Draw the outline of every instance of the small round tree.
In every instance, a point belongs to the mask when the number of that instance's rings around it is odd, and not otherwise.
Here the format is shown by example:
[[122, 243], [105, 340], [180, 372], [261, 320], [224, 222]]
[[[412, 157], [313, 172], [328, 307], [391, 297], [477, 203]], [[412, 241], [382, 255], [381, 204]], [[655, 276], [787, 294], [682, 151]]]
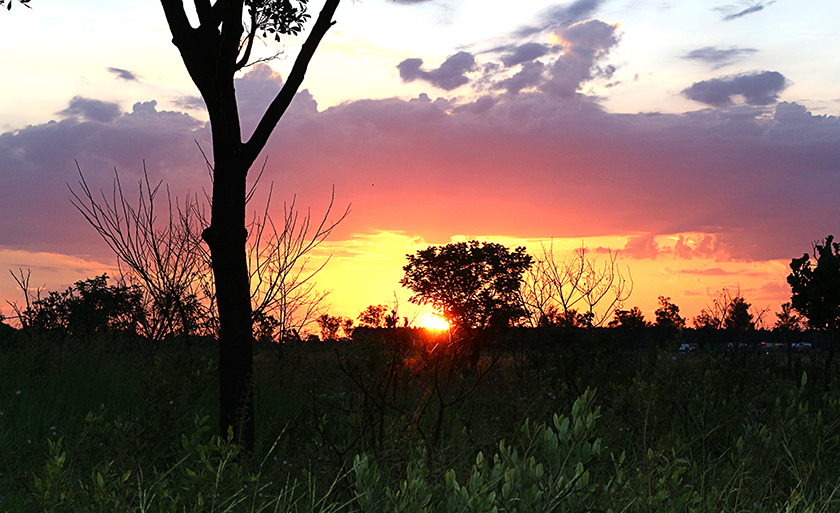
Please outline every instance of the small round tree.
[[417, 304], [430, 305], [448, 321], [454, 330], [470, 346], [472, 363], [477, 362], [480, 350], [477, 335], [491, 328], [507, 327], [527, 314], [523, 306], [519, 292], [523, 274], [532, 264], [532, 258], [522, 246], [511, 251], [502, 244], [473, 241], [437, 246], [432, 246], [413, 255], [407, 255], [408, 264], [403, 267], [406, 276], [399, 282], [415, 294], [408, 301]]

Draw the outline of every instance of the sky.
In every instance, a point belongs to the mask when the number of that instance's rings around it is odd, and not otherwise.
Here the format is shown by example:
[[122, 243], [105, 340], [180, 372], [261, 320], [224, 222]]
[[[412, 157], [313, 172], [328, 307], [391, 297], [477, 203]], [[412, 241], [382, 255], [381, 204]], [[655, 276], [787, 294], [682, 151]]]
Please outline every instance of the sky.
[[[618, 251], [622, 271], [631, 276], [635, 287], [625, 307], [638, 306], [651, 319], [660, 295], [669, 296], [687, 318], [694, 317], [722, 288], [737, 289], [758, 309], [768, 308], [768, 320], [791, 295], [786, 280], [791, 259], [811, 250], [813, 242], [837, 232], [840, 183], [840, 27], [840, 4], [833, 0], [665, 1], [621, 0], [531, 1], [517, 5], [495, 0], [345, 0], [310, 66], [304, 84], [265, 149], [266, 165], [254, 208], [260, 206], [271, 183], [275, 218], [289, 202], [318, 219], [335, 193], [334, 220], [348, 205], [351, 211], [313, 256], [331, 259], [318, 276], [318, 287], [329, 292], [332, 314], [354, 317], [367, 305], [398, 300], [406, 316], [419, 313], [399, 284], [406, 255], [433, 245], [475, 238], [525, 246], [534, 254], [553, 243], [557, 255], [583, 246], [603, 262], [607, 250]], [[136, 184], [145, 167], [152, 181], [164, 180], [175, 194], [201, 194], [211, 184], [199, 149], [211, 146], [206, 113], [171, 40], [160, 5], [138, 0], [33, 0], [31, 10], [19, 5], [0, 13], [0, 252], [0, 270], [31, 269], [33, 285], [55, 290], [116, 267], [112, 253], [70, 202], [80, 168], [90, 186], [110, 193], [115, 168], [124, 184]], [[242, 72], [236, 85], [246, 137], [281, 84], [303, 39], [291, 37], [259, 46], [260, 57], [279, 56]], [[0, 313], [12, 313], [6, 302], [22, 300], [11, 275], [0, 276]], [[316, 14], [322, 3], [313, 0], [309, 9]]]

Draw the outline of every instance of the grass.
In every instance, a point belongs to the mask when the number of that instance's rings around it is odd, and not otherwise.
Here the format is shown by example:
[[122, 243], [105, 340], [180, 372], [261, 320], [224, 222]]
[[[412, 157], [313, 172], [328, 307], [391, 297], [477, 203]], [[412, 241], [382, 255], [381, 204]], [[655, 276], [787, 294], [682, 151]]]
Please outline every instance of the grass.
[[559, 338], [542, 348], [484, 359], [478, 368], [459, 367], [450, 356], [425, 353], [388, 340], [293, 345], [259, 348], [255, 358], [258, 438], [253, 456], [243, 457], [226, 433], [217, 433], [216, 349], [212, 341], [150, 349], [115, 337], [58, 344], [53, 337], [16, 337], [4, 341], [0, 369], [0, 511], [523, 511], [826, 512], [840, 509], [840, 398], [808, 376], [820, 376], [817, 359], [803, 360], [804, 378], [787, 375], [784, 356], [759, 354], [677, 355], [655, 349], [639, 354], [616, 351], [604, 340], [573, 341]]

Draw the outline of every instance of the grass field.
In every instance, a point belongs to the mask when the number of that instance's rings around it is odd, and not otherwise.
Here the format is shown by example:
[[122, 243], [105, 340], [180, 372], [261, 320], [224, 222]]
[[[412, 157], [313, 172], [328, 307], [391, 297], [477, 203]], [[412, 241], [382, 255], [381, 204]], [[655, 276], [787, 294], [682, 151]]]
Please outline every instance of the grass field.
[[560, 335], [528, 350], [487, 352], [476, 367], [464, 364], [443, 345], [431, 352], [389, 337], [344, 342], [260, 347], [255, 357], [257, 443], [253, 454], [245, 456], [217, 425], [216, 347], [210, 339], [156, 347], [111, 337], [80, 341], [18, 334], [3, 341], [0, 363], [0, 511], [506, 511], [827, 512], [840, 510], [840, 406], [836, 389], [824, 390], [819, 355], [801, 360], [802, 374], [788, 375], [784, 355], [744, 352], [709, 355], [681, 355], [655, 349], [638, 353], [617, 351], [602, 339], [575, 340]]

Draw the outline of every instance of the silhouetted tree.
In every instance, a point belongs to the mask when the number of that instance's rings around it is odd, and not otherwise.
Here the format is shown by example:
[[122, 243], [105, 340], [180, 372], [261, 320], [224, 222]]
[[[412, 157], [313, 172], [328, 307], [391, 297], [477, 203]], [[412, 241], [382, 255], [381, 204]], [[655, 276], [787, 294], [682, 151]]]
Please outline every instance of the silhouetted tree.
[[[154, 185], [150, 182], [144, 166], [144, 178], [138, 185], [138, 197], [135, 205], [126, 198], [119, 174], [115, 173], [111, 201], [100, 191], [102, 199], [98, 201], [79, 170], [80, 178], [78, 190], [71, 189], [74, 205], [99, 234], [117, 256], [121, 274], [120, 279], [142, 289], [145, 314], [140, 333], [154, 342], [177, 335], [190, 336], [196, 334], [215, 334], [216, 320], [213, 287], [209, 276], [210, 256], [199, 237], [206, 224], [198, 199], [186, 196], [183, 203], [172, 198], [168, 189], [162, 189], [162, 181]], [[161, 216], [160, 195], [164, 191], [166, 208]]]
[[739, 295], [733, 298], [728, 306], [722, 326], [726, 329], [742, 332], [755, 329], [756, 325], [754, 320], [754, 316], [750, 311], [751, 304], [747, 302], [743, 297]]
[[[758, 310], [754, 309], [743, 297], [738, 286], [734, 291], [724, 287], [713, 300], [711, 305], [701, 310], [700, 314], [693, 320], [695, 329], [720, 330], [727, 330], [727, 338], [739, 347], [745, 345], [748, 333], [755, 330], [761, 322], [768, 309]], [[744, 354], [745, 359], [748, 352], [745, 347]]]
[[77, 340], [83, 340], [98, 334], [119, 332], [135, 334], [144, 314], [141, 301], [142, 293], [137, 287], [121, 285], [107, 285], [108, 276], [104, 274], [91, 279], [79, 281], [62, 292], [53, 291], [44, 297], [40, 297], [40, 290], [33, 292], [29, 290], [29, 274], [19, 270], [18, 275], [12, 274], [24, 294], [26, 306], [20, 307], [15, 303], [10, 303], [25, 332], [38, 331], [55, 332], [75, 336]]
[[540, 313], [536, 326], [541, 327], [583, 328], [591, 328], [593, 316], [592, 312], [580, 313], [576, 309], [561, 310], [557, 305], [549, 305]]
[[388, 306], [380, 304], [381, 305], [369, 305], [366, 309], [361, 312], [357, 318], [361, 327], [362, 326], [372, 328], [379, 328], [386, 327], [386, 320], [389, 310]]
[[729, 289], [724, 287], [712, 301], [712, 304], [702, 309], [699, 315], [694, 318], [693, 322], [695, 329], [723, 329], [733, 301], [741, 296], [739, 287], [734, 293]]
[[608, 326], [612, 328], [623, 327], [636, 331], [652, 326], [649, 322], [644, 319], [644, 315], [638, 307], [633, 307], [629, 310], [616, 310], [614, 319], [609, 322]]
[[194, 4], [198, 27], [193, 27], [182, 0], [160, 0], [174, 43], [178, 49], [187, 70], [206, 104], [210, 121], [213, 153], [213, 183], [211, 221], [202, 234], [212, 256], [219, 321], [220, 363], [220, 427], [223, 433], [231, 426], [248, 451], [253, 445], [254, 427], [252, 378], [253, 360], [253, 323], [248, 263], [246, 255], [247, 233], [246, 224], [247, 174], [299, 88], [314, 52], [331, 25], [339, 0], [327, 0], [301, 49], [283, 86], [266, 110], [250, 138], [243, 143], [233, 75], [249, 64], [253, 45], [258, 35], [299, 34], [307, 18], [306, 1], [244, 0], [195, 0]]
[[803, 319], [801, 315], [795, 310], [790, 302], [786, 302], [781, 305], [782, 311], [776, 314], [777, 320], [773, 328], [789, 332], [794, 331], [801, 331]]
[[777, 320], [774, 326], [774, 330], [780, 331], [782, 333], [787, 352], [787, 369], [789, 374], [791, 374], [792, 368], [792, 350], [793, 338], [790, 333], [801, 331], [803, 319], [801, 315], [797, 313], [790, 302], [786, 302], [781, 305], [782, 311], [776, 314]]
[[479, 353], [479, 345], [475, 336], [478, 332], [491, 327], [504, 328], [526, 315], [519, 293], [523, 273], [532, 265], [532, 258], [522, 246], [511, 251], [502, 244], [473, 241], [431, 247], [408, 256], [408, 264], [403, 267], [405, 274], [400, 283], [415, 293], [408, 301], [418, 304], [430, 305], [448, 321], [454, 332], [466, 337], [472, 351], [471, 362], [476, 363]]
[[[111, 200], [104, 193], [99, 200], [88, 185], [81, 171], [78, 190], [71, 189], [74, 205], [103, 238], [118, 257], [122, 281], [139, 286], [143, 292], [145, 316], [141, 329], [143, 336], [156, 341], [173, 335], [215, 335], [217, 331], [216, 295], [211, 273], [211, 257], [200, 236], [208, 224], [205, 210], [197, 197], [172, 198], [167, 187], [163, 215], [159, 209], [163, 183], [151, 184], [144, 167], [144, 178], [139, 184], [139, 194], [136, 201], [127, 199], [119, 175], [116, 171]], [[255, 214], [248, 226], [247, 255], [255, 336], [265, 342], [281, 339], [294, 339], [323, 312], [326, 293], [315, 290], [314, 276], [326, 265], [310, 266], [308, 254], [322, 242], [345, 216], [347, 211], [334, 224], [327, 221], [333, 205], [332, 198], [320, 223], [314, 223], [310, 214], [301, 217], [292, 204], [284, 206], [283, 224], [276, 224], [269, 213], [271, 193], [261, 216]]]
[[679, 313], [679, 307], [671, 302], [671, 297], [659, 296], [659, 308], [655, 311], [656, 319], [654, 323], [657, 326], [665, 326], [671, 329], [681, 329], [686, 327], [686, 321]]
[[837, 343], [837, 334], [840, 327], [840, 243], [835, 242], [832, 234], [822, 241], [818, 241], [813, 244], [813, 258], [806, 253], [802, 257], [793, 259], [790, 265], [792, 272], [787, 278], [792, 290], [791, 303], [793, 308], [806, 317], [809, 327], [827, 332], [829, 336], [825, 369], [825, 385], [827, 389], [831, 382], [831, 367]]
[[616, 309], [614, 319], [609, 322], [608, 327], [618, 329], [629, 334], [633, 344], [634, 352], [638, 354], [640, 339], [642, 338], [643, 330], [651, 326], [649, 322], [644, 319], [644, 315], [638, 307], [633, 307], [629, 310]]
[[315, 319], [321, 331], [321, 340], [325, 341], [329, 340], [334, 341], [339, 339], [338, 334], [340, 330], [345, 337], [349, 338], [352, 334], [352, 330], [353, 320], [349, 318], [345, 318], [338, 316], [331, 316], [326, 313]]
[[556, 258], [552, 244], [548, 246], [542, 245], [542, 252], [526, 275], [522, 289], [522, 297], [528, 311], [533, 326], [552, 318], [560, 318], [566, 325], [577, 315], [584, 315], [585, 326], [601, 326], [606, 323], [628, 298], [632, 292], [633, 284], [628, 268], [627, 278], [623, 275], [618, 265], [618, 253], [610, 251], [603, 263], [588, 256], [588, 251], [584, 246], [576, 251], [574, 256], [561, 261]]

